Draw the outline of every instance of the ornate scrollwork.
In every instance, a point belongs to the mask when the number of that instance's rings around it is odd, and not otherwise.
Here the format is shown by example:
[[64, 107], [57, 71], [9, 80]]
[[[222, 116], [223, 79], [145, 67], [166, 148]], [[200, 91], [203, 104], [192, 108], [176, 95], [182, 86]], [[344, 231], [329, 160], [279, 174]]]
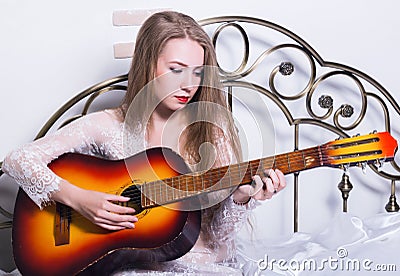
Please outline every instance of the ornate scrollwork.
[[[299, 142], [299, 127], [303, 124], [315, 125], [326, 129], [343, 137], [350, 137], [349, 131], [356, 130], [366, 117], [367, 99], [376, 99], [382, 106], [384, 123], [380, 127], [387, 131], [391, 132], [391, 111], [400, 116], [400, 107], [387, 90], [375, 80], [363, 72], [351, 67], [342, 64], [325, 61], [310, 45], [297, 35], [279, 25], [260, 19], [246, 17], [226, 16], [207, 19], [199, 22], [204, 26], [215, 24], [223, 24], [230, 22], [243, 26], [242, 33], [246, 33], [244, 26], [260, 26], [284, 35], [285, 43], [264, 43], [270, 47], [263, 51], [251, 66], [241, 68], [241, 73], [227, 75], [226, 83], [231, 88], [236, 87], [253, 87], [270, 98], [282, 111], [288, 120], [289, 124], [295, 127], [294, 143], [296, 149]], [[268, 86], [259, 85], [246, 79], [256, 68], [267, 62], [267, 57], [279, 50], [288, 50], [291, 49], [298, 50], [306, 56], [307, 61], [305, 66], [288, 60], [286, 55], [282, 55], [282, 61], [273, 68], [269, 76]], [[295, 80], [294, 67], [297, 72], [308, 72], [303, 67], [307, 67], [311, 68], [306, 76], [308, 82], [299, 93], [290, 88], [291, 96], [277, 85], [277, 78], [281, 76], [285, 77], [290, 76], [290, 81]], [[377, 163], [369, 165], [375, 173], [384, 178], [392, 181], [391, 206], [398, 206], [395, 200], [394, 182], [400, 180], [400, 167], [394, 160], [390, 163], [397, 173], [390, 173]], [[352, 87], [352, 97], [343, 94], [339, 86], [334, 89], [329, 88], [329, 95], [319, 93], [327, 89], [322, 88], [332, 77], [338, 77], [345, 82], [350, 80]], [[310, 118], [295, 118], [292, 114], [293, 110], [287, 107], [284, 101], [297, 101], [305, 98], [305, 101], [299, 103], [295, 108], [303, 106]], [[374, 87], [375, 92], [367, 92], [363, 84]], [[318, 115], [314, 107], [323, 109], [323, 115]], [[317, 90], [320, 96], [316, 101], [314, 96]], [[297, 215], [295, 210], [295, 229], [297, 229]], [[386, 208], [390, 211], [397, 211], [399, 208]], [[297, 176], [295, 175], [295, 187], [297, 187]], [[297, 199], [295, 195], [295, 206], [297, 206]], [[244, 44], [250, 43], [247, 38]], [[316, 62], [321, 66], [316, 68]], [[287, 42], [287, 39], [295, 42]], [[320, 75], [317, 76], [317, 69]], [[258, 40], [261, 35], [257, 35]]]
[[361, 105], [359, 115], [354, 119], [353, 123], [349, 124], [346, 126], [339, 121], [339, 117], [346, 118], [346, 119], [352, 117], [354, 113], [354, 107], [347, 103], [341, 105], [336, 111], [333, 116], [333, 120], [335, 127], [341, 130], [350, 130], [356, 128], [360, 123], [363, 119], [365, 115], [367, 104], [367, 98], [365, 89], [363, 85], [359, 79], [352, 74], [348, 73], [349, 72], [335, 70], [322, 75], [316, 80], [313, 86], [310, 91], [307, 95], [306, 106], [308, 112], [313, 119], [318, 120], [327, 120], [332, 115], [333, 111], [333, 98], [329, 95], [330, 99], [323, 95], [319, 97], [318, 102], [319, 106], [324, 109], [327, 109], [326, 113], [322, 115], [317, 115], [312, 108], [312, 97], [316, 90], [324, 83], [329, 79], [335, 77], [343, 77], [351, 80], [355, 84], [356, 90], [358, 90], [360, 97]]

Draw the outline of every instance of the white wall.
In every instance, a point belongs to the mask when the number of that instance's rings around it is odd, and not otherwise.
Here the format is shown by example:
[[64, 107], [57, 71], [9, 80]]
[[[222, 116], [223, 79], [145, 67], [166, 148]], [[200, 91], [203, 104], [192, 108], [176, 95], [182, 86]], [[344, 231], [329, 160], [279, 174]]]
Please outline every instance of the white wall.
[[[374, 1], [370, 0], [338, 0], [329, 2], [313, 0], [261, 1], [150, 1], [99, 1], [1, 0], [0, 5], [0, 73], [0, 117], [2, 121], [0, 155], [0, 161], [10, 149], [33, 139], [39, 129], [48, 117], [68, 99], [76, 93], [104, 79], [125, 73], [129, 65], [129, 60], [114, 60], [113, 55], [113, 43], [133, 40], [137, 27], [112, 27], [112, 12], [117, 10], [169, 8], [187, 13], [196, 19], [224, 15], [244, 15], [258, 17], [277, 23], [293, 31], [307, 41], [326, 60], [344, 63], [365, 72], [375, 78], [389, 90], [395, 98], [399, 99], [397, 71], [400, 60], [399, 48], [400, 38], [397, 30], [400, 25], [397, 0]], [[317, 174], [311, 173], [300, 190], [300, 231], [315, 231], [327, 224], [332, 216], [341, 209], [340, 195], [336, 186], [340, 179], [340, 173], [319, 169], [318, 185], [313, 184]], [[256, 213], [259, 226], [257, 233], [268, 235], [289, 234], [292, 230], [292, 187], [288, 189], [274, 200], [263, 205]], [[351, 194], [350, 208], [356, 215], [365, 216], [383, 211], [389, 192], [388, 184], [372, 183], [357, 186]], [[10, 271], [13, 267], [10, 251], [10, 230], [0, 230], [1, 240], [0, 268]], [[9, 181], [1, 181], [0, 200], [11, 211], [15, 189]], [[279, 137], [279, 143], [292, 146], [292, 140], [285, 141], [285, 137]], [[373, 176], [359, 176], [357, 171], [355, 179], [373, 179]], [[318, 193], [323, 193], [321, 202], [315, 199]], [[333, 181], [324, 182], [332, 176]], [[288, 176], [289, 187], [292, 181]], [[278, 147], [278, 151], [287, 147]], [[317, 212], [311, 216], [311, 211]]]

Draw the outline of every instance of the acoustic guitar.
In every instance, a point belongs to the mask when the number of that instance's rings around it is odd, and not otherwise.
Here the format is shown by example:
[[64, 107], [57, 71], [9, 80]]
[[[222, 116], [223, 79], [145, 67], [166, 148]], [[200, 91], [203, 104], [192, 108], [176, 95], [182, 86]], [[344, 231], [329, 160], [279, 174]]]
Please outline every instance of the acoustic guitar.
[[75, 153], [66, 153], [50, 163], [49, 168], [61, 177], [78, 186], [87, 189], [127, 196], [131, 198], [128, 203], [120, 203], [135, 208], [139, 219], [134, 228], [117, 231], [109, 231], [95, 225], [67, 206], [57, 203], [40, 210], [21, 189], [18, 193], [15, 206], [12, 236], [13, 251], [16, 266], [23, 275], [72, 275], [76, 274], [103, 275], [110, 274], [114, 269], [146, 262], [160, 262], [176, 259], [188, 252], [196, 242], [200, 231], [201, 217], [200, 211], [195, 209], [200, 206], [197, 200], [199, 196], [215, 191], [225, 189], [232, 191], [239, 185], [251, 184], [253, 175], [260, 174], [266, 169], [277, 168], [286, 174], [323, 166], [337, 167], [392, 160], [397, 148], [397, 141], [387, 132], [366, 135], [336, 140], [314, 147], [201, 172], [191, 173], [182, 158], [170, 149], [162, 148], [152, 148], [125, 159], [113, 161]]

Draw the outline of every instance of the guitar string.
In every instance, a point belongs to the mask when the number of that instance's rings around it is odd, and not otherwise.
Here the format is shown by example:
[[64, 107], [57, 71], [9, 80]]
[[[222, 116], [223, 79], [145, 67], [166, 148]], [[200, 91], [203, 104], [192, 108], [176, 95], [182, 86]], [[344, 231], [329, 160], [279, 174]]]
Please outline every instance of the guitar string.
[[[155, 190], [163, 190], [159, 187], [154, 187], [154, 183], [167, 181], [171, 182], [170, 178], [171, 179], [177, 177], [189, 177], [185, 175], [179, 175], [181, 176], [176, 176], [168, 178], [162, 180], [158, 180], [146, 183], [148, 190], [145, 192], [155, 192]], [[280, 163], [280, 160], [286, 160], [286, 154], [283, 154], [272, 157], [262, 158], [262, 159], [270, 161], [275, 164]], [[252, 160], [244, 163], [249, 163], [249, 165], [242, 168], [246, 168], [246, 173], [244, 173], [244, 178], [250, 171], [259, 168], [258, 164], [253, 164], [259, 160]], [[140, 202], [143, 193], [128, 192], [124, 194], [124, 196], [131, 197], [131, 201], [136, 201]], [[84, 216], [76, 212], [74, 212], [66, 216], [67, 219], [71, 219], [84, 218]], [[320, 152], [317, 147], [307, 149], [302, 151], [308, 154], [319, 154]], [[291, 161], [293, 167], [296, 162], [300, 164], [304, 164], [304, 158], [292, 158]], [[212, 170], [205, 172], [211, 175], [210, 178], [214, 179], [217, 173], [213, 168]], [[188, 184], [189, 189], [196, 190], [196, 183], [199, 183], [198, 178], [195, 183]], [[243, 169], [238, 170], [234, 168], [230, 173], [240, 173]], [[130, 203], [120, 202], [118, 204], [123, 206]], [[321, 157], [322, 160], [329, 160], [325, 157]], [[119, 190], [114, 190], [111, 192], [116, 192]], [[232, 166], [229, 167], [232, 168]], [[189, 176], [192, 177], [192, 175]]]
[[[329, 164], [329, 160], [333, 160], [331, 156], [324, 154], [326, 150], [333, 149], [327, 145], [319, 146], [290, 153], [294, 155], [290, 160], [292, 167], [304, 167], [300, 170], [306, 169], [304, 161], [308, 158], [314, 158], [313, 162], [317, 162], [317, 166], [321, 166]], [[201, 180], [202, 175], [196, 175], [190, 174], [186, 175], [180, 175], [160, 180], [153, 181], [145, 183], [147, 193], [155, 193], [156, 190], [161, 192], [163, 187], [155, 187], [157, 182], [162, 182], [164, 186], [181, 191], [185, 194], [187, 191], [165, 185], [164, 182], [170, 182], [172, 183], [174, 178], [190, 178], [192, 179], [191, 183], [187, 183], [187, 181], [183, 181], [188, 188], [193, 190], [193, 192], [199, 192], [195, 190], [198, 187], [199, 183], [204, 184], [204, 180]], [[287, 157], [289, 153], [285, 154], [281, 154], [271, 157], [263, 158], [246, 162], [242, 162], [241, 165], [244, 163], [248, 163], [249, 165], [245, 167], [246, 171], [243, 175], [243, 179], [248, 174], [255, 169], [256, 173], [259, 172], [259, 168], [261, 161], [264, 162], [268, 161], [272, 162], [270, 168], [274, 164], [282, 163], [287, 164]], [[128, 192], [123, 195], [131, 198], [130, 201], [141, 202], [142, 193]], [[225, 173], [239, 173], [244, 170], [234, 168], [237, 163], [229, 166], [218, 168], [227, 172]], [[206, 172], [206, 174], [210, 174], [210, 178], [214, 179], [215, 176], [221, 174], [215, 168]], [[66, 217], [75, 219], [83, 216], [76, 212]], [[118, 203], [123, 206], [130, 205], [127, 201]], [[181, 199], [179, 197], [172, 200], [174, 201]], [[171, 204], [167, 200], [164, 204]], [[233, 188], [229, 186], [222, 189]], [[311, 156], [317, 154], [319, 156]], [[206, 191], [210, 193], [214, 191]], [[160, 194], [161, 197], [166, 196]], [[116, 193], [116, 190], [112, 191]], [[183, 197], [187, 199], [187, 196]], [[217, 180], [216, 182], [221, 182]], [[193, 196], [198, 195], [194, 194]]]
[[[320, 158], [316, 157], [311, 161], [314, 163], [308, 166], [310, 168], [317, 166], [327, 165], [332, 158], [328, 156], [323, 153], [324, 149], [318, 149], [318, 147], [307, 150], [298, 152], [299, 154], [289, 159], [291, 166], [304, 169], [307, 169], [307, 163], [309, 163], [305, 160], [311, 156], [304, 157], [304, 153], [308, 154], [313, 153], [318, 153]], [[259, 167], [259, 164], [265, 160], [268, 160], [268, 158], [264, 158], [262, 159], [249, 161], [249, 167], [244, 174], [244, 175], [254, 171], [254, 166]], [[271, 166], [268, 167], [274, 167], [274, 163], [277, 164], [282, 163], [282, 159], [286, 165], [287, 157], [287, 153], [279, 156], [271, 158], [270, 159]], [[219, 168], [219, 170], [223, 170], [227, 173], [231, 174], [243, 171], [240, 168], [238, 171], [235, 165]], [[212, 179], [215, 175], [219, 176], [220, 172], [217, 170], [212, 170], [205, 173], [207, 173]], [[190, 178], [193, 178], [192, 174], [188, 176], [183, 175], [175, 177], [183, 178], [186, 177], [191, 183]], [[163, 182], [169, 182], [173, 185], [173, 178], [165, 179], [164, 178]], [[197, 180], [197, 182], [192, 184], [195, 192], [196, 190], [197, 184], [203, 180]], [[149, 188], [151, 192], [155, 190], [150, 187]], [[288, 164], [288, 168], [290, 172], [290, 167]], [[154, 184], [150, 182], [149, 185]], [[256, 172], [260, 172], [258, 169]], [[280, 167], [279, 165], [275, 167]], [[176, 188], [175, 186], [171, 188]], [[182, 190], [181, 188], [177, 190]], [[316, 163], [316, 165], [312, 165]], [[238, 166], [240, 165], [236, 164]]]

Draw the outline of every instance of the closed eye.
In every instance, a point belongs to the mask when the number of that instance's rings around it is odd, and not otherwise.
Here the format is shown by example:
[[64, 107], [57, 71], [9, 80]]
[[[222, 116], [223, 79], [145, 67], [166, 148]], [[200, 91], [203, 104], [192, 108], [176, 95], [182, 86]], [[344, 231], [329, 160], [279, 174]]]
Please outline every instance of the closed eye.
[[174, 73], [176, 74], [181, 73], [182, 73], [183, 70], [181, 68], [177, 68], [172, 67], [168, 68]]
[[195, 70], [194, 73], [195, 76], [198, 77], [202, 77], [204, 73], [204, 70]]

